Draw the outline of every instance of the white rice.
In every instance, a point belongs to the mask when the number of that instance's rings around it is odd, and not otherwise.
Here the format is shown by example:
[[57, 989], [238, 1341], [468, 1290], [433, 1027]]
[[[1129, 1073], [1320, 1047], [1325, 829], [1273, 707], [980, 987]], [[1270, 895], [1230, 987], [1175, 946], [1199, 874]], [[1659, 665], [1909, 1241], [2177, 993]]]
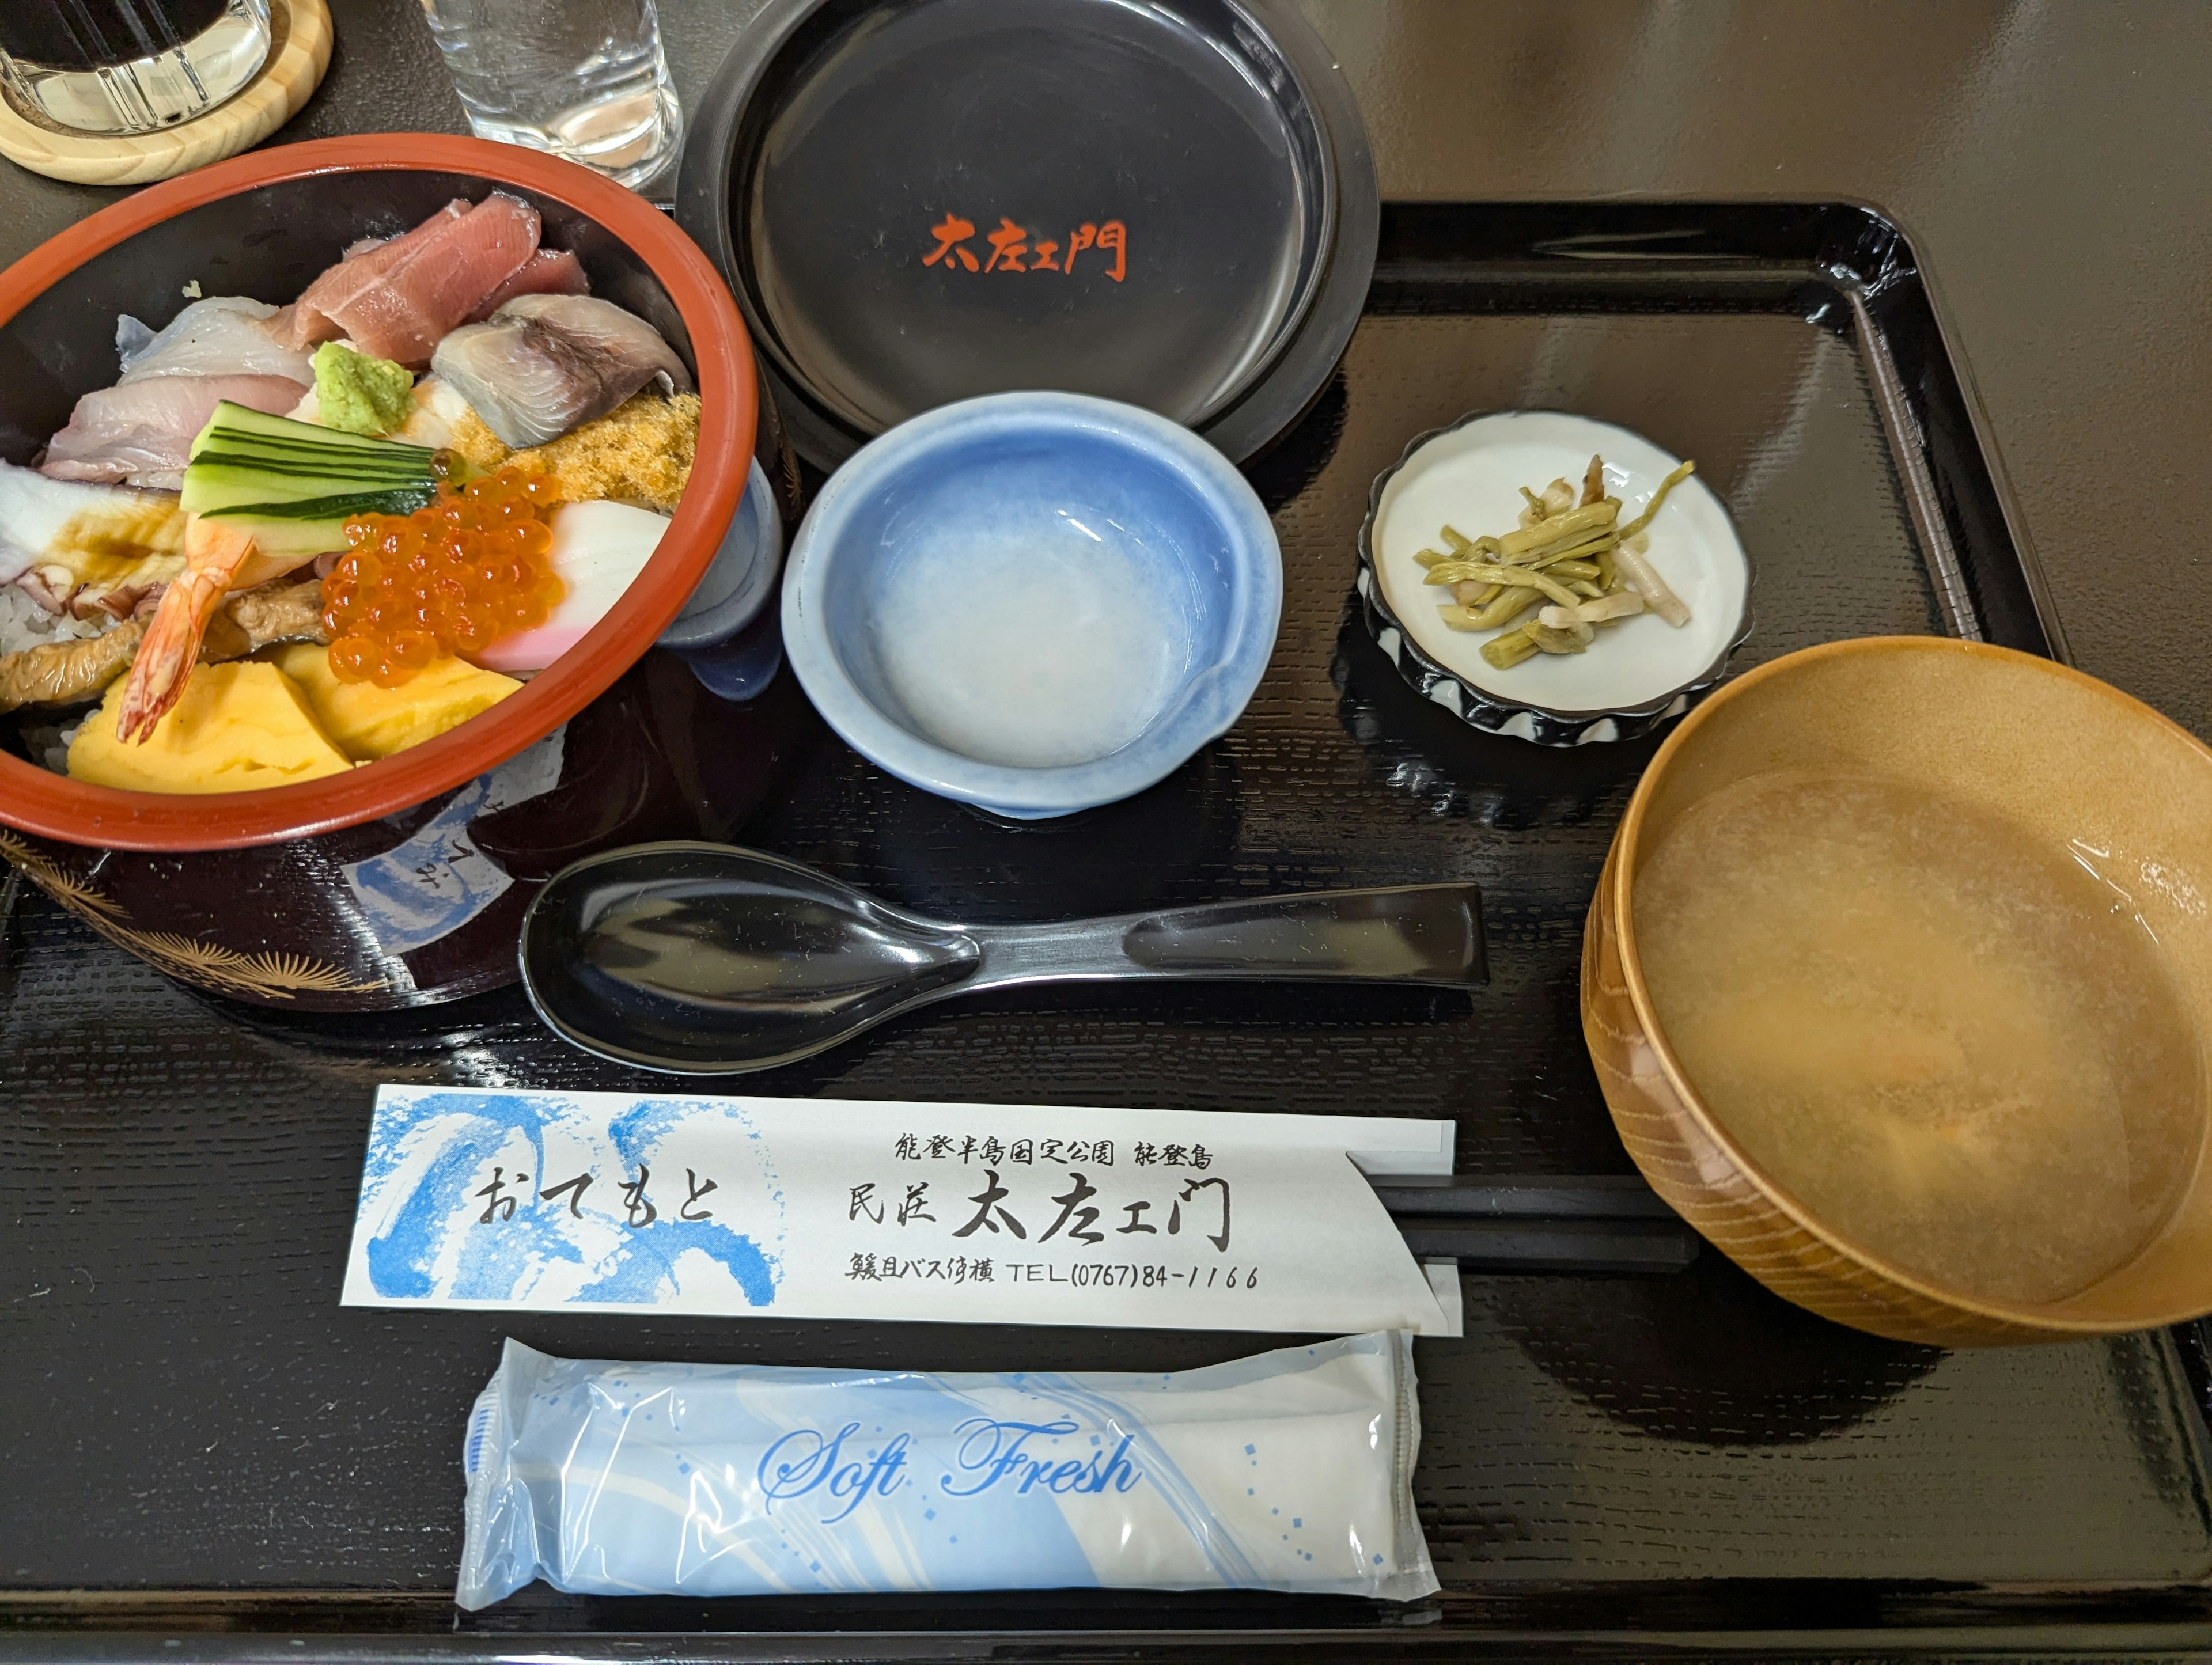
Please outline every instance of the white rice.
[[95, 714], [97, 710], [79, 714], [63, 722], [23, 722], [17, 732], [28, 758], [52, 772], [66, 775], [69, 749], [81, 728]]
[[102, 613], [89, 622], [65, 614], [58, 617], [45, 611], [21, 585], [10, 584], [0, 587], [0, 656], [47, 643], [95, 636], [117, 623]]

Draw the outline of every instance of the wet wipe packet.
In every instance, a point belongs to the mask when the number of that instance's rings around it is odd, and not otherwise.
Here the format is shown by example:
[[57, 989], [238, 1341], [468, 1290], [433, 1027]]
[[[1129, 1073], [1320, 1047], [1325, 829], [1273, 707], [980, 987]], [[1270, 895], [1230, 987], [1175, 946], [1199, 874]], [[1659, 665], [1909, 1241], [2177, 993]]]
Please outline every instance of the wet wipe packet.
[[1394, 1333], [1357, 1335], [1181, 1372], [939, 1374], [562, 1360], [512, 1341], [471, 1413], [465, 1446], [466, 1527], [457, 1601], [471, 1610], [497, 1601], [539, 1577], [566, 1592], [715, 1596], [752, 1594], [1070, 1588], [1248, 1589], [1416, 1599], [1439, 1588], [1410, 1496], [1420, 1431], [1409, 1337]]

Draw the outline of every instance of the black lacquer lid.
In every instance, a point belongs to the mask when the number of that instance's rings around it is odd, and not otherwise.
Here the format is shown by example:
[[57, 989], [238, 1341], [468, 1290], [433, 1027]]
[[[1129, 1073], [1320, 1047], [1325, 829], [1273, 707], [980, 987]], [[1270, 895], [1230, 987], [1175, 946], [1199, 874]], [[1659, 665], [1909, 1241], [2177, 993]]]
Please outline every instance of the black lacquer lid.
[[783, 388], [800, 450], [826, 465], [903, 418], [958, 398], [1013, 389], [1057, 388], [1126, 399], [1192, 425], [1239, 459], [1265, 446], [1311, 401], [1349, 337], [1371, 271], [1376, 209], [1373, 173], [1355, 106], [1325, 52], [1297, 17], [1252, 0], [781, 0], [750, 27], [708, 93], [679, 191], [679, 215], [723, 267]]

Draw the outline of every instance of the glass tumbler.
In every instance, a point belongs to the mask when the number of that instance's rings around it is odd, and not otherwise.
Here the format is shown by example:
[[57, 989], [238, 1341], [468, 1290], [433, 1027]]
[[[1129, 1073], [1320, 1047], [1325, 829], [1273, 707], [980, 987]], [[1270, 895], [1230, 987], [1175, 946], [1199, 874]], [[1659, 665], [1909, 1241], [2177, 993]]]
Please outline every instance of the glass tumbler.
[[421, 0], [473, 131], [479, 137], [544, 150], [595, 168], [632, 189], [647, 189], [672, 170], [681, 147], [682, 116], [659, 37], [654, 0]]
[[0, 0], [0, 82], [24, 112], [74, 131], [101, 134], [137, 134], [164, 128], [208, 112], [246, 87], [264, 66], [271, 43], [268, 0]]

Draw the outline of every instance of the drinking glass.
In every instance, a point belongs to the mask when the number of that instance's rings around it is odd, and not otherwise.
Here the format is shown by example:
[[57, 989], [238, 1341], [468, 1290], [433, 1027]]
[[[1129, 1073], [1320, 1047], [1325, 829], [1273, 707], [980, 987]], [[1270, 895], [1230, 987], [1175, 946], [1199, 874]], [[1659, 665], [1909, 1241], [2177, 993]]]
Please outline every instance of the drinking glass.
[[267, 0], [0, 0], [0, 84], [23, 111], [72, 130], [104, 134], [133, 134], [155, 131], [207, 112], [245, 88], [264, 67], [272, 42]]
[[647, 189], [672, 169], [680, 148], [683, 119], [659, 37], [654, 0], [421, 0], [463, 106], [477, 136], [544, 150], [592, 167], [633, 189]]

